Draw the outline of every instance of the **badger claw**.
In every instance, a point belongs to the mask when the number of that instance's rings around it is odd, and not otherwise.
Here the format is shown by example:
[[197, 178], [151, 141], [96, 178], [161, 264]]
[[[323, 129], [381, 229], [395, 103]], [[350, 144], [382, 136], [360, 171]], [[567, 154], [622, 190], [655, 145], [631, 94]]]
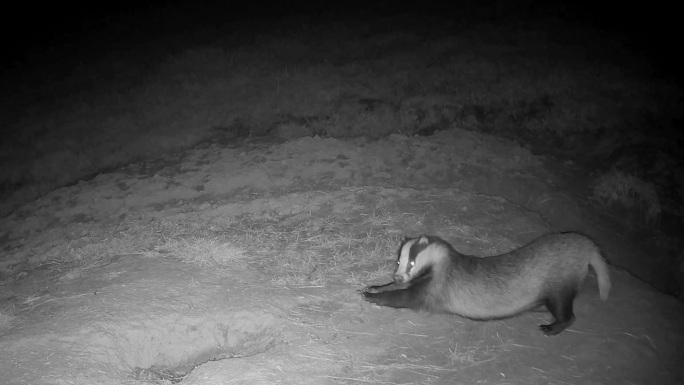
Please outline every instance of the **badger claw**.
[[378, 286], [368, 286], [364, 288], [362, 292], [365, 294], [375, 294], [380, 292], [377, 287]]

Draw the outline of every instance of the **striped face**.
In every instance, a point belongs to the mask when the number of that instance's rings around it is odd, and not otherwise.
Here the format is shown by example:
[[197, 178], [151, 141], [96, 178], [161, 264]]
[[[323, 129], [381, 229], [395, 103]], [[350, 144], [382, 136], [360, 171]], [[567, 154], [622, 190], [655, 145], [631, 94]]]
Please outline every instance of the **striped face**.
[[416, 276], [422, 269], [423, 265], [419, 259], [417, 262], [417, 257], [426, 249], [429, 244], [428, 238], [424, 236], [417, 238], [406, 238], [399, 247], [397, 262], [398, 266], [394, 276], [395, 283], [404, 283], [408, 282]]

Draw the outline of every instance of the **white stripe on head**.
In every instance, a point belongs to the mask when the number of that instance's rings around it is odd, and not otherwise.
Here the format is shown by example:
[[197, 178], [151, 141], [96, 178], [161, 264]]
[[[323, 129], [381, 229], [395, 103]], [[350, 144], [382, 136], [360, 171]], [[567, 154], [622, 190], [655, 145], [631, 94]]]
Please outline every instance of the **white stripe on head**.
[[421, 270], [420, 268], [416, 269], [416, 257], [418, 253], [428, 245], [429, 241], [425, 235], [419, 238], [405, 239], [400, 248], [397, 262], [398, 266], [394, 276], [395, 282], [400, 283], [408, 282]]

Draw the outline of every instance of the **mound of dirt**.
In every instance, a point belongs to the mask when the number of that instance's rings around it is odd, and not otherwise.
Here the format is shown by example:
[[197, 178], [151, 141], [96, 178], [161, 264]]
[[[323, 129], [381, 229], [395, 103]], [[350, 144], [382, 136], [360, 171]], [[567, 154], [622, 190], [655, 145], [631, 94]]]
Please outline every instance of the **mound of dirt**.
[[590, 276], [576, 304], [577, 323], [556, 338], [544, 338], [535, 325], [545, 322], [546, 313], [527, 313], [505, 320], [484, 322], [373, 306], [363, 301], [356, 291], [366, 284], [387, 282], [395, 265], [393, 254], [400, 236], [427, 233], [443, 236], [464, 253], [486, 256], [506, 252], [552, 230], [580, 230], [608, 245], [607, 256], [614, 264], [627, 263], [616, 251], [635, 252], [577, 201], [553, 189], [553, 178], [538, 158], [513, 142], [457, 129], [429, 137], [392, 136], [381, 140], [304, 138], [281, 143], [249, 141], [236, 148], [209, 147], [194, 149], [179, 157], [148, 164], [137, 164], [55, 191], [17, 211], [1, 222], [3, 278], [0, 313], [0, 369], [11, 384], [95, 383], [291, 383], [325, 384], [367, 382], [417, 383], [504, 382], [535, 384], [556, 382], [676, 384], [684, 379], [680, 363], [684, 341], [684, 306], [619, 269], [611, 269], [614, 288], [607, 303], [599, 300], [594, 276]]

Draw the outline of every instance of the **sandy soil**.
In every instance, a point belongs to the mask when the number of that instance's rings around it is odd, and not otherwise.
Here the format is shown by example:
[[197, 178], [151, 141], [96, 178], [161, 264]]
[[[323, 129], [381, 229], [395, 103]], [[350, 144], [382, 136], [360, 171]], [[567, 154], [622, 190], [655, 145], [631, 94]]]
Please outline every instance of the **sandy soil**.
[[[684, 305], [616, 267], [612, 268], [613, 290], [608, 302], [600, 302], [593, 274], [576, 302], [577, 323], [557, 337], [544, 337], [537, 327], [550, 315], [532, 312], [501, 321], [477, 322], [450, 315], [434, 315], [374, 306], [363, 301], [357, 292], [366, 284], [387, 282], [391, 277], [369, 276], [370, 271], [392, 271], [394, 254], [360, 256], [361, 248], [350, 252], [363, 263], [310, 273], [298, 284], [278, 278], [279, 249], [249, 251], [227, 264], [191, 263], [149, 239], [184, 239], [200, 229], [218, 234], [239, 234], [260, 223], [264, 238], [280, 231], [307, 232], [309, 238], [340, 228], [393, 242], [403, 234], [431, 233], [445, 237], [463, 252], [489, 256], [509, 250], [552, 230], [577, 230], [590, 234], [606, 246], [606, 255], [613, 265], [629, 266], [630, 245], [553, 185], [555, 176], [546, 171], [543, 162], [515, 143], [467, 131], [453, 130], [430, 137], [393, 136], [379, 141], [308, 138], [286, 141], [249, 140], [232, 148], [210, 145], [150, 163], [136, 164], [54, 192], [18, 210], [0, 224], [2, 243], [0, 301], [0, 371], [6, 384], [120, 384], [124, 383], [243, 384], [383, 384], [678, 384], [684, 382]], [[303, 240], [297, 244], [303, 254], [313, 252]], [[170, 227], [187, 229], [169, 236], [164, 232]], [[283, 236], [284, 250], [293, 245], [292, 238]], [[316, 224], [301, 230], [302, 223]]]

